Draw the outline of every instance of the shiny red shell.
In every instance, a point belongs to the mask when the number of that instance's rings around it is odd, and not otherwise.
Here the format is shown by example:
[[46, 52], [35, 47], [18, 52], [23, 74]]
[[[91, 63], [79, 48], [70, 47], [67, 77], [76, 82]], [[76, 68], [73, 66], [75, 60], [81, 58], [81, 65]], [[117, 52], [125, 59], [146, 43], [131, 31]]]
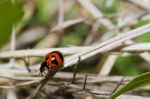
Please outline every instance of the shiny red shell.
[[54, 51], [47, 53], [44, 60], [41, 65], [40, 70], [41, 76], [43, 72], [49, 69], [50, 70], [54, 70], [58, 69], [63, 66], [64, 62], [64, 56], [61, 52], [57, 51]]

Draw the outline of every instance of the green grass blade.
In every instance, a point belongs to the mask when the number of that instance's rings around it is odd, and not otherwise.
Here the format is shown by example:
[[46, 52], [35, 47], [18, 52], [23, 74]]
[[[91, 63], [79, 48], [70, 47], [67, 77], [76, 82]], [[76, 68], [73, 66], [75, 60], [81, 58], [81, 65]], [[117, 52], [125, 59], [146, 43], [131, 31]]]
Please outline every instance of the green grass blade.
[[133, 89], [145, 86], [150, 85], [150, 72], [148, 72], [143, 74], [142, 74], [136, 77], [124, 86], [120, 89], [114, 93], [108, 98], [110, 99], [115, 99], [115, 98], [123, 93]]

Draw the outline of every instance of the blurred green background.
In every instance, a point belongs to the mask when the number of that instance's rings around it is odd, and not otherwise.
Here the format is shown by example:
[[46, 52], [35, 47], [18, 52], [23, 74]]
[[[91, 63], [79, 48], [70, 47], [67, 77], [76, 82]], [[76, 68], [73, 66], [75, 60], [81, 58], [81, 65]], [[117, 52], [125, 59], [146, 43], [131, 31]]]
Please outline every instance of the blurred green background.
[[[50, 29], [56, 25], [57, 21], [59, 0], [37, 0], [37, 2], [36, 2], [32, 0], [22, 0], [24, 1], [16, 0], [4, 0], [0, 1], [0, 43], [1, 51], [3, 51], [2, 49], [9, 43], [10, 39], [11, 33], [13, 26], [16, 26], [18, 30], [17, 35], [16, 33], [16, 38], [19, 38], [20, 35], [23, 35], [24, 31], [27, 31], [37, 26], [46, 28], [48, 30], [41, 33], [45, 33], [44, 36], [40, 37], [40, 38], [25, 45], [23, 42], [22, 46], [19, 46], [19, 49], [30, 48], [43, 48], [36, 45], [40, 45], [44, 38], [48, 37], [47, 35], [57, 34], [58, 37], [59, 35], [60, 40], [55, 44], [52, 46], [48, 46], [51, 47], [57, 47], [76, 46], [80, 46], [84, 45], [85, 40], [90, 33], [92, 28], [94, 24], [94, 20], [90, 19], [92, 17], [87, 14], [84, 13], [87, 11], [82, 11], [81, 7], [78, 3], [74, 4], [70, 3], [71, 7], [70, 6], [66, 6], [65, 17], [64, 15], [64, 20], [67, 20], [72, 19], [78, 17], [86, 17], [88, 18], [87, 22], [77, 24], [66, 29], [61, 33], [50, 33]], [[144, 60], [137, 56], [131, 56], [125, 57], [119, 56], [116, 61], [112, 72], [110, 73], [113, 75], [119, 74], [120, 75], [137, 75], [147, 71], [149, 71], [148, 64], [148, 63], [144, 61]], [[118, 15], [120, 8], [120, 4], [121, 0], [111, 0], [112, 4], [108, 4], [108, 0], [93, 0], [94, 3], [97, 8], [102, 11], [103, 14], [110, 19], [113, 24], [116, 25], [117, 23], [117, 18], [113, 17]], [[146, 24], [150, 22], [150, 20], [148, 19], [139, 19], [136, 23], [128, 27], [131, 28], [136, 28]], [[93, 43], [98, 41], [103, 35], [107, 33], [107, 30], [102, 27], [100, 27], [97, 32], [97, 38], [92, 42], [86, 45], [89, 45]], [[150, 42], [150, 33], [145, 34], [135, 39], [135, 41], [140, 42]], [[100, 62], [101, 60], [101, 55], [100, 55], [94, 59], [96, 60], [92, 62], [87, 64], [92, 64], [92, 66], [96, 66], [99, 60]], [[36, 33], [34, 33], [34, 36], [36, 36]], [[82, 63], [87, 65], [85, 60], [85, 63]], [[47, 45], [49, 44], [48, 42]]]

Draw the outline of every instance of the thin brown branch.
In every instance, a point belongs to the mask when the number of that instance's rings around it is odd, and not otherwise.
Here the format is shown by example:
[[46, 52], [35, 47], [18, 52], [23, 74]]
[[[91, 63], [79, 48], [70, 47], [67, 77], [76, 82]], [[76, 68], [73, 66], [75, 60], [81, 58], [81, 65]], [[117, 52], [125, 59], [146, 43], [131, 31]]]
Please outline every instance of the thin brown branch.
[[56, 74], [57, 70], [53, 70], [55, 71], [49, 71], [48, 73], [43, 80], [41, 80], [39, 84], [36, 88], [30, 95], [30, 96], [26, 98], [28, 99], [32, 99], [36, 96], [39, 91], [48, 81], [49, 80]]

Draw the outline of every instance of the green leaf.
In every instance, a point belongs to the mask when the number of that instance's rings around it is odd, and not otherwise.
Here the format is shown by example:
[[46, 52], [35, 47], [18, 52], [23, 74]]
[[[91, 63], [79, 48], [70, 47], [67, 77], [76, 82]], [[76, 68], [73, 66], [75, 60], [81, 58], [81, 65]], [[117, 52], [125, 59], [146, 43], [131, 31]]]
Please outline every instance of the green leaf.
[[149, 72], [142, 74], [136, 77], [124, 86], [120, 89], [114, 93], [108, 98], [110, 99], [114, 99], [120, 95], [130, 90], [134, 90], [133, 89], [145, 86], [150, 85], [150, 72]]
[[[4, 1], [0, 1], [0, 47], [7, 41], [11, 32], [13, 25], [20, 20], [23, 14], [22, 8], [22, 4], [14, 0], [2, 0]], [[13, 1], [15, 2], [12, 2]]]

